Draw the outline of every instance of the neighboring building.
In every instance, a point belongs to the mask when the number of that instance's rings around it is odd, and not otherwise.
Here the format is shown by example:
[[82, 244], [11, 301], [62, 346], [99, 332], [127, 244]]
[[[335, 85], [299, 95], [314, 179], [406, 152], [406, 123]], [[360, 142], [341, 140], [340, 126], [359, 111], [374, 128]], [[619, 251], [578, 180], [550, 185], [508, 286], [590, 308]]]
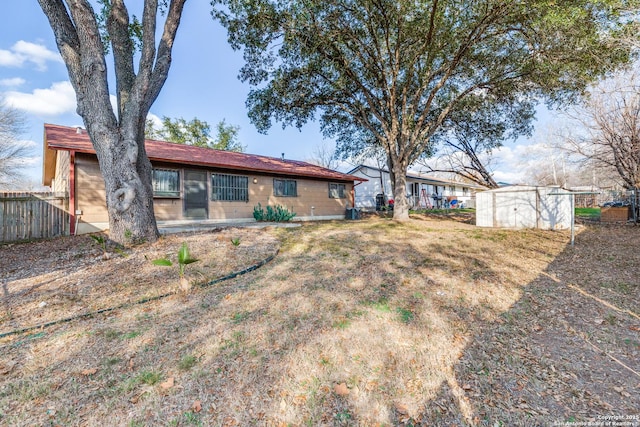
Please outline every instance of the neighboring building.
[[483, 227], [520, 228], [563, 229], [571, 228], [573, 217], [573, 194], [557, 186], [544, 187], [532, 186], [514, 185], [486, 191], [478, 192], [476, 196], [476, 226]]
[[[254, 206], [281, 205], [296, 213], [295, 220], [344, 219], [346, 209], [354, 207], [353, 193], [354, 181], [364, 181], [363, 178], [342, 173], [303, 162], [234, 152], [216, 150], [166, 142], [147, 140], [145, 146], [153, 167], [154, 209], [159, 224], [168, 221], [204, 220], [226, 222], [252, 221]], [[52, 191], [63, 191], [69, 193], [69, 212], [71, 216], [71, 233], [84, 233], [107, 229], [108, 225], [104, 184], [95, 153], [88, 134], [82, 129], [46, 124], [44, 135], [43, 184], [51, 187]]]
[[[474, 200], [475, 192], [482, 188], [476, 185], [431, 178], [420, 174], [408, 172], [406, 176], [407, 186], [405, 193], [411, 208], [423, 208], [474, 207]], [[356, 184], [355, 207], [367, 210], [376, 210], [376, 197], [380, 194], [384, 194], [385, 204], [394, 197], [392, 193], [392, 186], [389, 171], [366, 165], [359, 165], [347, 173], [369, 181]]]

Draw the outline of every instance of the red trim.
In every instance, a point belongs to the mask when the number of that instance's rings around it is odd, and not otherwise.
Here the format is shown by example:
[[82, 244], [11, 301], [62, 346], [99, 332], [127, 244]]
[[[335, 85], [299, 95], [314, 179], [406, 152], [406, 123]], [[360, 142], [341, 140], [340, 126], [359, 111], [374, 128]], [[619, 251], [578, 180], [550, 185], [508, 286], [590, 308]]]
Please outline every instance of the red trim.
[[70, 223], [70, 235], [74, 235], [76, 231], [75, 229], [76, 225], [76, 206], [75, 183], [75, 151], [70, 151], [69, 176], [69, 201]]

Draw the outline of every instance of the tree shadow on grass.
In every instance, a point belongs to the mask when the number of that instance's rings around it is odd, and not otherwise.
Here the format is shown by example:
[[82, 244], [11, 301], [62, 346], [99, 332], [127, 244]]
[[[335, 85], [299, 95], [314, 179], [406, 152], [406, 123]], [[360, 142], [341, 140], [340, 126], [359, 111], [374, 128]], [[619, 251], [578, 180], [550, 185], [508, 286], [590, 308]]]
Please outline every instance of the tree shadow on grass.
[[[562, 269], [578, 253], [569, 247], [560, 253], [567, 240], [565, 234], [542, 232], [484, 231], [477, 236], [473, 227], [462, 225], [442, 229], [444, 222], [396, 224], [380, 221], [318, 225], [283, 232], [283, 245], [279, 257], [268, 266], [242, 277], [197, 291], [187, 297], [177, 297], [49, 330], [45, 337], [4, 347], [0, 367], [12, 360], [20, 360], [0, 382], [0, 404], [17, 414], [9, 421], [48, 423], [48, 407], [68, 408], [56, 415], [57, 422], [98, 424], [107, 417], [115, 424], [182, 425], [196, 424], [211, 425], [461, 425], [471, 424], [542, 425], [567, 416], [566, 408], [579, 408], [570, 416], [580, 419], [586, 410], [601, 411], [587, 392], [620, 411], [637, 402], [637, 389], [632, 389], [633, 375], [615, 377], [627, 383], [607, 384], [601, 393], [591, 386], [606, 372], [625, 371], [603, 357], [583, 360], [590, 347], [569, 315], [581, 307], [585, 317], [593, 313], [594, 298], [575, 296], [575, 290], [548, 278], [573, 272]], [[610, 334], [609, 321], [632, 333], [632, 324], [616, 311], [612, 319], [603, 311], [604, 333], [596, 323], [589, 342], [599, 347]], [[626, 353], [613, 353], [614, 347], [604, 349], [632, 368], [633, 335], [615, 335], [614, 344], [626, 343]], [[36, 383], [38, 378], [47, 378], [45, 388], [20, 398], [10, 398], [8, 391]], [[154, 372], [162, 378], [152, 385], [145, 382]], [[57, 355], [50, 367], [44, 363], [53, 351]], [[82, 375], [83, 369], [98, 368], [95, 374]], [[173, 378], [174, 386], [162, 388], [167, 378]], [[589, 235], [583, 232], [576, 247]]]
[[[629, 284], [626, 264], [639, 265], [640, 258], [636, 252], [629, 253], [626, 249], [630, 242], [637, 241], [640, 233], [634, 228], [603, 229], [595, 226], [580, 233], [574, 247], [567, 247], [539, 276], [524, 287], [522, 297], [495, 322], [473, 322], [472, 340], [455, 368], [456, 383], [465, 391], [462, 401], [472, 409], [472, 417], [461, 423], [461, 400], [453, 397], [452, 389], [445, 384], [435, 399], [425, 403], [425, 411], [415, 418], [418, 425], [458, 425], [467, 423], [477, 425], [550, 425], [554, 423], [600, 421], [609, 416], [628, 416], [637, 425], [640, 412], [640, 315], [637, 309], [640, 287], [637, 276]], [[611, 293], [603, 284], [607, 281], [627, 283], [626, 292]]]

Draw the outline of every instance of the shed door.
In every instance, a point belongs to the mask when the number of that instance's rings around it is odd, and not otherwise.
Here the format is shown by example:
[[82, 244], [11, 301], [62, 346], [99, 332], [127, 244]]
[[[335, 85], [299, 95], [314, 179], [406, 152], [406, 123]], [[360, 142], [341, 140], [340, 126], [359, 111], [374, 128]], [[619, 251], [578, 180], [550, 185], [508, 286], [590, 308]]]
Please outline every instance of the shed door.
[[204, 219], [208, 218], [207, 176], [207, 172], [202, 171], [185, 170], [184, 187], [184, 216], [187, 218], [200, 219]]

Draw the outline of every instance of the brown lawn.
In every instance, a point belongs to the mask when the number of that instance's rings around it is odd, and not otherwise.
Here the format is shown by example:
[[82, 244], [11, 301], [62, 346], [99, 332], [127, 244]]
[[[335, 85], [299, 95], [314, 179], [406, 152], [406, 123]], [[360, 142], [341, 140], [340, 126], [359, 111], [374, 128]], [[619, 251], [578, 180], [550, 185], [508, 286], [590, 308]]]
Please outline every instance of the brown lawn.
[[[238, 229], [166, 237], [156, 244], [124, 249], [103, 260], [101, 249], [87, 236], [0, 247], [0, 274], [3, 294], [0, 323], [0, 417], [1, 425], [120, 425], [124, 426], [251, 425], [463, 425], [512, 426], [597, 421], [610, 416], [627, 417], [630, 426], [640, 426], [640, 277], [639, 227], [582, 227], [572, 248], [566, 232], [488, 230], [450, 219], [417, 216], [403, 225], [384, 219], [307, 224], [300, 228], [260, 230]], [[186, 267], [193, 284], [207, 282], [255, 264], [278, 252], [274, 260], [255, 271], [206, 287], [195, 286], [189, 294], [176, 293], [177, 269], [152, 265], [152, 259], [174, 256], [183, 240], [200, 261]], [[17, 330], [113, 307], [117, 309], [15, 334]], [[140, 305], [136, 301], [169, 295]]]

